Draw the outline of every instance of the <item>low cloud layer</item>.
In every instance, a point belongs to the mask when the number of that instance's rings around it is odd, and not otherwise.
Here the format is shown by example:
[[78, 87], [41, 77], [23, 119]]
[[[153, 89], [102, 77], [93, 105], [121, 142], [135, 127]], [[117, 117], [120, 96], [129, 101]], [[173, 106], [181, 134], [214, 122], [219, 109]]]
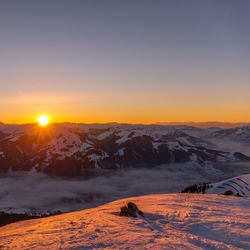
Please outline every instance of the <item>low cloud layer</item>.
[[13, 173], [6, 175], [0, 177], [0, 211], [24, 212], [29, 211], [54, 211], [58, 210], [65, 211], [72, 211], [92, 207], [114, 200], [122, 198], [140, 195], [159, 193], [167, 193], [178, 192], [188, 185], [203, 182], [209, 182], [218, 181], [223, 179], [250, 172], [250, 164], [242, 165], [228, 164], [222, 165], [201, 167], [189, 164], [174, 164], [152, 169], [133, 169], [117, 171], [108, 175], [104, 175], [85, 180], [71, 180], [55, 179], [42, 174], [33, 172], [27, 173]]

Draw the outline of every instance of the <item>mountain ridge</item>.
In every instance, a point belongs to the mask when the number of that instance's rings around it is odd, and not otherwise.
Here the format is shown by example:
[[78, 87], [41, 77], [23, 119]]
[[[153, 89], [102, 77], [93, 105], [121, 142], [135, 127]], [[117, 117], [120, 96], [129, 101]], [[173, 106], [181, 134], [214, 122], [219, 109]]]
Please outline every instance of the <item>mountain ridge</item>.
[[[213, 162], [225, 162], [250, 161], [250, 157], [241, 152], [228, 152], [217, 148], [209, 139], [226, 130], [224, 129], [202, 129], [186, 126], [133, 125], [101, 124], [94, 125], [78, 124], [51, 125], [46, 128], [41, 128], [33, 124], [26, 125], [4, 125], [0, 126], [0, 172], [6, 172], [10, 170], [17, 171], [29, 171], [34, 168], [37, 170], [53, 176], [61, 176], [72, 177], [82, 175], [87, 171], [93, 169], [118, 169], [126, 167], [152, 167], [163, 164], [192, 162], [204, 166]], [[246, 131], [243, 138], [239, 138], [245, 143], [250, 137], [250, 129], [247, 127], [241, 128], [227, 129], [226, 131], [242, 130]], [[236, 132], [236, 137], [240, 134]], [[216, 139], [220, 139], [219, 135]], [[231, 137], [234, 139], [235, 135]]]

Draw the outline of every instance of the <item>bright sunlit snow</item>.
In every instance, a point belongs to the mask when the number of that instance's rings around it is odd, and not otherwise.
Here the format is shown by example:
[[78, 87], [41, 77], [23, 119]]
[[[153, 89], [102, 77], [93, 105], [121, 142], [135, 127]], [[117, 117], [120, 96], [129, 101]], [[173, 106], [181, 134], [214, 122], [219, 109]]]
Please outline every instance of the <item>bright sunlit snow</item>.
[[[119, 200], [96, 208], [40, 219], [25, 221], [8, 225], [0, 228], [0, 248], [5, 250], [20, 249], [79, 249], [170, 249], [250, 249], [250, 198], [230, 197], [221, 195], [177, 194], [168, 195], [151, 195]], [[135, 202], [140, 209], [144, 211], [145, 217], [143, 218], [119, 217], [119, 211], [121, 206], [125, 205], [129, 201]]]

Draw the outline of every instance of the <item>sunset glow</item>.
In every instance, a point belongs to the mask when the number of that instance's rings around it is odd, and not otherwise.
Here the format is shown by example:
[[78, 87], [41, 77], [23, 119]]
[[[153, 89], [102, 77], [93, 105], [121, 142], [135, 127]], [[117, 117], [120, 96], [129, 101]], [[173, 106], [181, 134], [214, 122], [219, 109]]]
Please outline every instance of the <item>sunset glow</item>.
[[[138, 249], [142, 246], [146, 249], [195, 249], [199, 248], [249, 249], [250, 235], [246, 229], [249, 224], [250, 192], [250, 117], [250, 1], [244, 0], [188, 0], [145, 0], [141, 1], [127, 0], [53, 0], [0, 0], [0, 205], [0, 249], [22, 249], [47, 250], [88, 248], [93, 249]], [[237, 198], [237, 204], [231, 204]]]
[[219, 4], [215, 1], [196, 1], [195, 7], [186, 0], [180, 5], [174, 1], [150, 1], [142, 7], [140, 1], [106, 1], [98, 1], [97, 5], [89, 1], [57, 1], [61, 4], [47, 0], [41, 1], [16, 1], [15, 9], [10, 1], [1, 2], [0, 15], [1, 33], [0, 52], [1, 56], [0, 93], [0, 121], [6, 123], [36, 123], [37, 112], [44, 111], [53, 116], [53, 122], [102, 123], [110, 122], [151, 124], [161, 122], [205, 122], [210, 121], [233, 122], [250, 122], [249, 45], [250, 41], [249, 28], [250, 17], [247, 6], [237, 4], [237, 2]]
[[38, 122], [40, 126], [44, 127], [48, 125], [49, 123], [49, 117], [46, 115], [42, 115], [38, 117]]

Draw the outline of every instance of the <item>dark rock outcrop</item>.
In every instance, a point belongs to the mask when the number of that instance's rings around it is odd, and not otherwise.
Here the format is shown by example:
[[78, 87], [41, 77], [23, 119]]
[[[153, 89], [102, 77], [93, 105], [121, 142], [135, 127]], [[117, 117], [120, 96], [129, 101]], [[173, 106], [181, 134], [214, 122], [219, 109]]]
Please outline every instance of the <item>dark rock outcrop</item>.
[[143, 217], [144, 217], [144, 213], [139, 209], [135, 203], [131, 202], [130, 202], [126, 204], [128, 205], [126, 206], [124, 206], [120, 208], [120, 216], [135, 217], [137, 217], [139, 215]]

